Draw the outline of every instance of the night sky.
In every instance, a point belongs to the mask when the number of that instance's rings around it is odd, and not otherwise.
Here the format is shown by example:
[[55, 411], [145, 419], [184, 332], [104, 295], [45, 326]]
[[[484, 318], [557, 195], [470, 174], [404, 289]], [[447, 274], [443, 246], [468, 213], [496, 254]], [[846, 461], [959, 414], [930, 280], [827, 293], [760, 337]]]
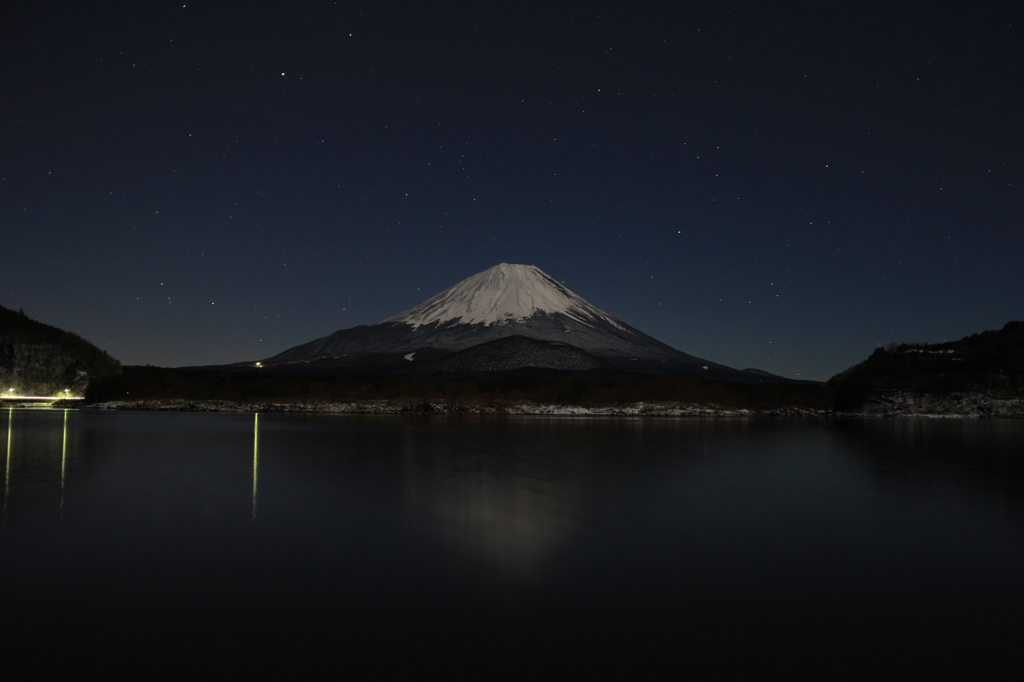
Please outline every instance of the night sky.
[[1024, 34], [1020, 3], [312, 2], [37, 2], [6, 9], [0, 32], [0, 223], [3, 259], [0, 304], [84, 336], [127, 364], [194, 365], [261, 359], [339, 329], [375, 323], [499, 262], [534, 264], [606, 312], [687, 353], [739, 368], [755, 367], [794, 378], [827, 379], [889, 342], [946, 341], [1024, 318]]

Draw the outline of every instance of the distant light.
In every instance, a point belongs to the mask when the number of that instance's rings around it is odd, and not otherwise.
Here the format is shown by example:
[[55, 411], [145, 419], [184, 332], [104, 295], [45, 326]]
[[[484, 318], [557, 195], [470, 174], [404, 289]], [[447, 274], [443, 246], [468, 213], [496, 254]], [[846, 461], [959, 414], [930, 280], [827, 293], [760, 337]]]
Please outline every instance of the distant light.
[[257, 362], [253, 365], [258, 368], [259, 368], [263, 366], [261, 362]]

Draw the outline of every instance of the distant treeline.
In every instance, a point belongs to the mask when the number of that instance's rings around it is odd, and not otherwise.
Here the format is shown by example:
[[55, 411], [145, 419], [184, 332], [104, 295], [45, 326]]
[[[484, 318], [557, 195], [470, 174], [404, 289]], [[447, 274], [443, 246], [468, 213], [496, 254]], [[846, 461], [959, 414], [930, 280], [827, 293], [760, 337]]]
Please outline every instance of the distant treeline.
[[736, 409], [769, 410], [800, 408], [819, 410], [857, 411], [873, 398], [896, 392], [938, 395], [973, 392], [999, 397], [1024, 397], [1024, 322], [1010, 322], [1000, 330], [977, 333], [954, 342], [935, 344], [901, 344], [877, 349], [869, 358], [823, 384], [800, 384], [712, 381], [685, 375], [605, 377], [586, 372], [517, 373], [505, 375], [432, 374], [376, 376], [321, 376], [313, 374], [290, 374], [255, 368], [228, 370], [167, 369], [148, 366], [125, 367], [122, 374], [95, 379], [85, 396], [91, 401], [172, 399], [250, 402], [350, 402], [389, 401], [398, 403], [441, 402], [470, 405], [559, 404], [593, 407], [674, 401]]
[[776, 409], [792, 407], [827, 409], [831, 407], [831, 391], [817, 384], [734, 383], [704, 380], [682, 375], [609, 379], [575, 376], [571, 373], [535, 377], [479, 378], [458, 375], [320, 376], [276, 374], [256, 369], [244, 371], [215, 371], [171, 369], [148, 366], [127, 366], [121, 375], [100, 378], [91, 384], [86, 396], [89, 401], [169, 399], [288, 402], [360, 402], [367, 401], [426, 402], [439, 401], [462, 404], [564, 404], [598, 406], [663, 401], [710, 404], [739, 409]]

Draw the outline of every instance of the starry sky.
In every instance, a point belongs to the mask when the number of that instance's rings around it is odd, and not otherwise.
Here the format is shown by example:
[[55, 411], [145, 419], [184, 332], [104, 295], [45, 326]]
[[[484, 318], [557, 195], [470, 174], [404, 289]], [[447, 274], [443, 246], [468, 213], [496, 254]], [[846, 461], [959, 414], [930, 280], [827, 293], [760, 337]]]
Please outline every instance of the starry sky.
[[84, 336], [127, 364], [196, 365], [259, 359], [343, 328], [375, 323], [499, 262], [534, 264], [596, 306], [684, 352], [739, 368], [754, 367], [791, 377], [826, 380], [889, 342], [946, 341], [1024, 318], [1024, 17], [1018, 3], [742, 2], [181, 2], [37, 2], [4, 11], [0, 81], [0, 304]]

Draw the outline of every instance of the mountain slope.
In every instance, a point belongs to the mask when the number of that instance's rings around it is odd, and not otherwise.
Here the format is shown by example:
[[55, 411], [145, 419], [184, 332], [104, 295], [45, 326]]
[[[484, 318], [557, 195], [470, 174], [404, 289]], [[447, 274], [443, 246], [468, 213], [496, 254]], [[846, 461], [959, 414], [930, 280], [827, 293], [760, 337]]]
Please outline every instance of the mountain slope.
[[[609, 364], [590, 353], [566, 343], [539, 340], [517, 335], [486, 342], [449, 354], [438, 360], [424, 362], [417, 371], [454, 374], [509, 372], [525, 369], [538, 369], [575, 372], [605, 369]], [[414, 364], [416, 354], [410, 354], [409, 361]]]
[[534, 266], [503, 263], [470, 277], [416, 306], [373, 325], [346, 329], [287, 350], [262, 362], [269, 365], [348, 357], [352, 355], [409, 353], [425, 350], [454, 352], [507, 337], [521, 336], [536, 340], [568, 344], [620, 367], [648, 373], [687, 372], [712, 377], [752, 380], [751, 375], [683, 353], [645, 334], [595, 307]]

